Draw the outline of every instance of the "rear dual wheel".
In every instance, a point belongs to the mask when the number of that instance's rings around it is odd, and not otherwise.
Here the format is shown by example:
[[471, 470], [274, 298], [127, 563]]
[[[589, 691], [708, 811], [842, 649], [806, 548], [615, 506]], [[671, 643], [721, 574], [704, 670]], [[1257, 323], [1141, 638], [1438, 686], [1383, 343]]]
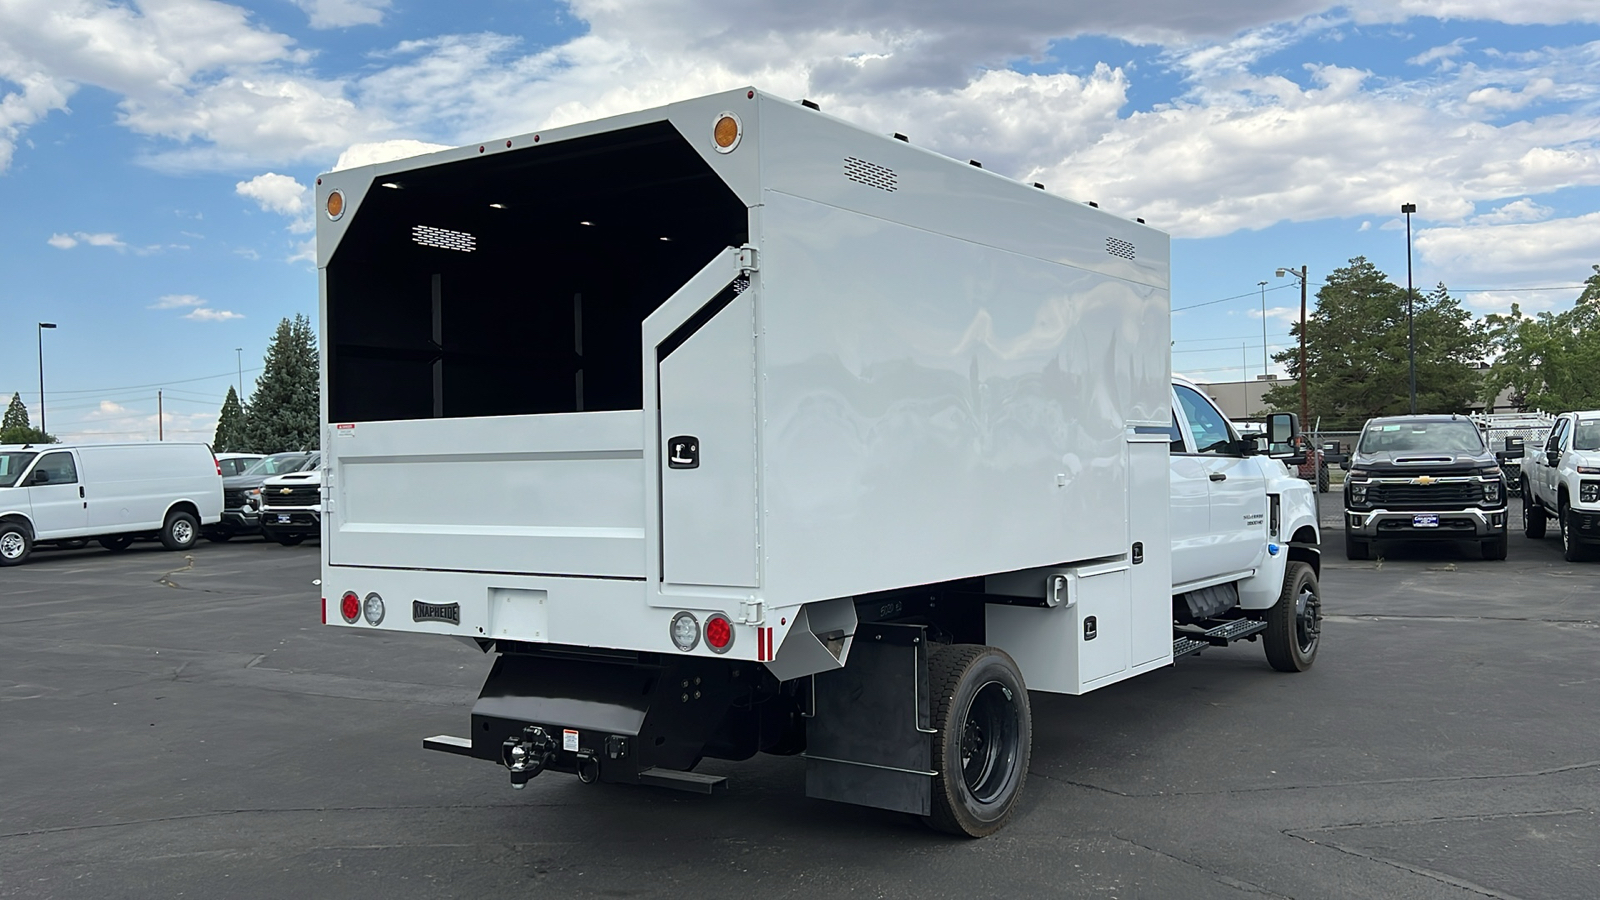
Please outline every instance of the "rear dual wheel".
[[938, 831], [980, 838], [1000, 830], [1012, 815], [1026, 779], [1031, 750], [1031, 710], [1020, 670], [1008, 654], [996, 647], [976, 645], [952, 645], [930, 647], [929, 670], [932, 693], [932, 723], [934, 730], [934, 776], [932, 812], [924, 821]]
[[1521, 508], [1524, 532], [1525, 536], [1531, 539], [1541, 539], [1545, 537], [1547, 520], [1543, 509], [1539, 507], [1525, 478], [1520, 482]]

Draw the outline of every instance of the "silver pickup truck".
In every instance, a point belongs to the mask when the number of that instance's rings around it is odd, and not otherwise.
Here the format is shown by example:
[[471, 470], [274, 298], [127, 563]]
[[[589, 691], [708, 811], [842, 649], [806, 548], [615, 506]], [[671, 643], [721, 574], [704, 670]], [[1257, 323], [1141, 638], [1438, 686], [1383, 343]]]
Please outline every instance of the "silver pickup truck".
[[1590, 559], [1600, 541], [1600, 410], [1560, 413], [1543, 447], [1527, 447], [1522, 467], [1523, 521], [1526, 536], [1537, 539], [1545, 536], [1547, 519], [1554, 519], [1559, 530], [1564, 557], [1569, 561]]

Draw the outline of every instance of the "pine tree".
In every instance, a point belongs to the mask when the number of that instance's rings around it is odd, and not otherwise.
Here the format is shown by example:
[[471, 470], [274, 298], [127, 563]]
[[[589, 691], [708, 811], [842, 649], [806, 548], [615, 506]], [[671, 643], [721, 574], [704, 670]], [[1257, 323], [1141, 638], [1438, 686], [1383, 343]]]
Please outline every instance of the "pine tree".
[[247, 413], [242, 405], [234, 388], [230, 386], [224, 402], [221, 408], [213, 444], [214, 452], [248, 452], [248, 445], [246, 441]]
[[294, 318], [281, 321], [266, 353], [262, 375], [257, 380], [244, 429], [244, 444], [256, 452], [271, 453], [320, 447], [319, 369], [315, 337], [309, 319], [298, 313]]
[[14, 393], [13, 397], [0, 421], [0, 444], [25, 444], [56, 443], [57, 439], [31, 426], [28, 412], [18, 393]]

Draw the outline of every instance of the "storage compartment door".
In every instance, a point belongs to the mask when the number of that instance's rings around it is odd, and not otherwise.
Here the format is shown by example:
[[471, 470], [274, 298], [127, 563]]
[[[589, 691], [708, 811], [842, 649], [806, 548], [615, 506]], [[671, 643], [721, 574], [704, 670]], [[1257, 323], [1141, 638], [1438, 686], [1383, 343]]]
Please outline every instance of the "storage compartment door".
[[662, 546], [662, 581], [671, 584], [758, 587], [755, 331], [753, 291], [737, 294], [679, 345], [666, 351], [658, 363], [660, 416], [659, 447]]

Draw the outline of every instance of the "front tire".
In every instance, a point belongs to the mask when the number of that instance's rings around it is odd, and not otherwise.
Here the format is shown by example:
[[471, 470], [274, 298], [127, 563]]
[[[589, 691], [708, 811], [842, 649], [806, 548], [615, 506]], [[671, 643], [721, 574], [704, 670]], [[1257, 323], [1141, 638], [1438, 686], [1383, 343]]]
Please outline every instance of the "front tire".
[[1481, 542], [1481, 552], [1484, 560], [1503, 560], [1507, 558], [1508, 544], [1508, 535], [1502, 534], [1497, 537], [1486, 539]]
[[1557, 521], [1561, 539], [1564, 559], [1570, 562], [1585, 561], [1588, 557], [1588, 548], [1578, 541], [1572, 533], [1572, 513], [1564, 501], [1559, 508]]
[[161, 544], [169, 551], [179, 551], [191, 549], [199, 537], [199, 522], [192, 514], [182, 511], [174, 511], [168, 515], [160, 533]]
[[0, 567], [19, 565], [25, 562], [31, 554], [33, 547], [32, 535], [25, 526], [14, 522], [0, 523]]
[[268, 532], [267, 536], [274, 541], [284, 546], [296, 546], [302, 543], [305, 539], [305, 535], [299, 534], [281, 534]]
[[1280, 672], [1300, 672], [1309, 669], [1314, 662], [1320, 642], [1321, 611], [1320, 588], [1314, 571], [1308, 563], [1292, 561], [1287, 564], [1282, 591], [1278, 600], [1267, 612], [1268, 627], [1264, 633], [1264, 647], [1269, 664]]
[[1368, 560], [1370, 556], [1370, 542], [1356, 538], [1346, 532], [1345, 543], [1347, 559], [1357, 561]]
[[1531, 539], [1543, 539], [1546, 534], [1547, 521], [1543, 509], [1539, 507], [1525, 478], [1521, 483], [1521, 506], [1524, 532], [1525, 536]]
[[1031, 752], [1031, 710], [1020, 670], [1008, 654], [996, 647], [974, 645], [932, 646], [929, 660], [934, 738], [932, 813], [924, 819], [932, 829], [970, 837], [982, 837], [1000, 830], [1012, 815], [1026, 778]]

